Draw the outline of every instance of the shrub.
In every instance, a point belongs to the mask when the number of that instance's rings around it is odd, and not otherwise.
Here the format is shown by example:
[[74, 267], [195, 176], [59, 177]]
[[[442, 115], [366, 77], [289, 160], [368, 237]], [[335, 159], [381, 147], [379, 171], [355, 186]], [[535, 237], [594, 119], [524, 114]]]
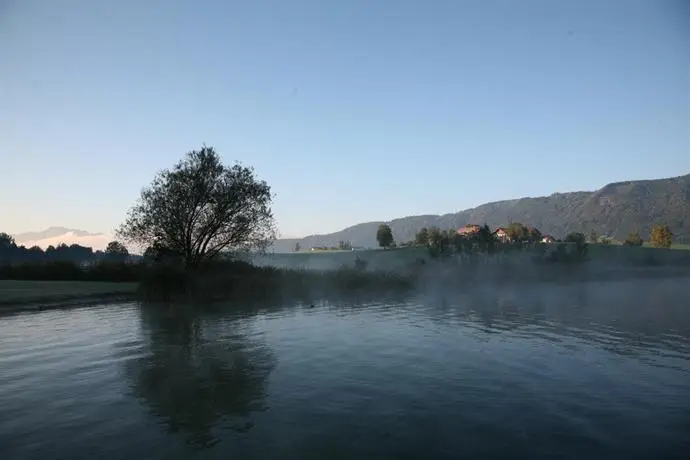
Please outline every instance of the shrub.
[[650, 233], [650, 241], [655, 247], [664, 248], [670, 248], [672, 244], [672, 239], [673, 235], [668, 225], [654, 225]]
[[629, 246], [640, 246], [644, 243], [638, 232], [631, 232], [626, 238], [623, 243], [624, 245]]

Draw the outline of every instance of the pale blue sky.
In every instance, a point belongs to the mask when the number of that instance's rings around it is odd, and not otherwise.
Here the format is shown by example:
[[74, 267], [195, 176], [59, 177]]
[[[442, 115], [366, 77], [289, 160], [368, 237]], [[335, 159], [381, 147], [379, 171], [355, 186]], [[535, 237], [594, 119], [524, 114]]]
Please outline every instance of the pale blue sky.
[[351, 224], [416, 214], [452, 212], [496, 200], [597, 188], [611, 181], [672, 176], [690, 173], [690, 2], [637, 0], [447, 1], [340, 0], [212, 1], [133, 0], [101, 1], [0, 0], [0, 230], [14, 233], [57, 225], [93, 231], [111, 231], [158, 169], [172, 166], [184, 153], [205, 143], [215, 146], [225, 160], [251, 163], [277, 194], [274, 209], [283, 237], [335, 231]]

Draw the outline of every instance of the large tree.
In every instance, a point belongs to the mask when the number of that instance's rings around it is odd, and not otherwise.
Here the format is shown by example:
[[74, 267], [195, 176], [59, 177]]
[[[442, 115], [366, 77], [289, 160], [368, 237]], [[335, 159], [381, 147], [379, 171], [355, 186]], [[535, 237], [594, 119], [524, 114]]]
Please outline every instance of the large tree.
[[376, 236], [377, 241], [380, 247], [384, 248], [388, 248], [392, 246], [394, 242], [392, 231], [389, 225], [385, 224], [381, 224], [378, 228]]
[[271, 208], [272, 196], [269, 185], [255, 177], [253, 168], [237, 164], [229, 167], [224, 165], [219, 156], [212, 147], [203, 146], [200, 150], [190, 152], [170, 170], [164, 170], [158, 174], [150, 185], [141, 192], [140, 199], [130, 211], [118, 234], [123, 240], [142, 246], [153, 246], [165, 249], [181, 258], [187, 266], [196, 266], [203, 262], [217, 257], [223, 250], [230, 249], [244, 250], [256, 248], [264, 249], [277, 237]]

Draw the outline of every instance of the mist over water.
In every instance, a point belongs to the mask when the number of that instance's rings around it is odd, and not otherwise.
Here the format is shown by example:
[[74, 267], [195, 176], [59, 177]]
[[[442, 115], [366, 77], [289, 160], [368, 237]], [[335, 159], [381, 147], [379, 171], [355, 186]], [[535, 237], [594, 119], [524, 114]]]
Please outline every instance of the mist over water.
[[127, 304], [10, 315], [0, 319], [0, 451], [5, 459], [154, 458], [302, 458], [686, 458], [690, 441], [690, 278], [647, 279], [643, 278], [581, 282], [479, 283], [458, 289], [440, 282], [408, 297], [364, 297], [356, 301], [318, 300], [306, 304], [219, 305], [214, 308]]

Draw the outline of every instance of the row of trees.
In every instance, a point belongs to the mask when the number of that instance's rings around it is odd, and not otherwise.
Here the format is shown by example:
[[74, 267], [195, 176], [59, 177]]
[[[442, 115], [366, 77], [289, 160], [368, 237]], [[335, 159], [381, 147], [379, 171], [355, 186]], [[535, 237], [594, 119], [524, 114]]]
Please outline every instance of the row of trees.
[[121, 243], [117, 241], [113, 241], [109, 243], [104, 251], [94, 251], [91, 247], [87, 247], [75, 244], [69, 245], [63, 243], [56, 246], [49, 246], [44, 250], [36, 245], [28, 248], [22, 245], [17, 245], [15, 239], [7, 233], [0, 233], [0, 265], [23, 263], [50, 262], [54, 261], [79, 263], [97, 261], [124, 261], [129, 257], [129, 253], [126, 247]]
[[[481, 247], [487, 249], [495, 247], [499, 240], [491, 229], [486, 224], [478, 228], [478, 232], [468, 235], [461, 235], [454, 229], [441, 229], [437, 227], [423, 228], [415, 234], [413, 241], [408, 243], [402, 243], [401, 246], [425, 246], [441, 250], [445, 247], [465, 247], [477, 244]], [[538, 229], [518, 223], [512, 223], [503, 229], [508, 239], [514, 243], [539, 242], [544, 237]], [[376, 238], [380, 247], [386, 249], [396, 246], [390, 226], [382, 223], [378, 228]]]
[[[521, 246], [527, 243], [538, 243], [544, 238], [538, 229], [528, 227], [518, 223], [512, 223], [505, 229], [506, 235], [506, 240], [500, 240], [487, 224], [480, 226], [477, 231], [468, 235], [462, 235], [451, 229], [443, 231], [435, 227], [429, 229], [423, 228], [415, 235], [415, 243], [428, 247], [432, 254], [441, 254], [452, 249], [459, 253], [469, 253], [475, 250], [482, 252], [492, 253], [509, 243], [516, 246]], [[579, 241], [578, 236], [569, 236], [573, 242]]]
[[[459, 235], [455, 229], [442, 230], [438, 227], [424, 228], [417, 232], [412, 242], [400, 244], [402, 246], [425, 246], [439, 248], [446, 246], [462, 246], [470, 243], [478, 243], [483, 247], [490, 247], [499, 240], [486, 224], [480, 227], [479, 231], [469, 236]], [[539, 229], [514, 222], [503, 228], [506, 235], [506, 240], [515, 243], [534, 243], [541, 242], [544, 236]], [[671, 248], [673, 235], [667, 224], [656, 224], [651, 229], [649, 241], [654, 247], [665, 248]], [[377, 230], [376, 238], [380, 247], [387, 249], [396, 246], [390, 226], [382, 223]], [[628, 246], [641, 246], [644, 242], [640, 236], [639, 232], [631, 232], [622, 243]], [[590, 243], [607, 244], [611, 242], [608, 238], [599, 236], [596, 231], [592, 231], [588, 239]], [[571, 232], [563, 241], [572, 240], [577, 234], [577, 241], [586, 240], [581, 232]]]
[[[402, 246], [425, 246], [434, 254], [441, 254], [454, 250], [458, 252], [468, 252], [476, 247], [483, 251], [493, 252], [500, 242], [486, 224], [478, 228], [477, 232], [470, 235], [461, 235], [454, 229], [442, 229], [438, 227], [422, 228], [415, 236], [413, 242], [400, 244]], [[541, 233], [536, 229], [530, 228], [518, 223], [513, 223], [505, 230], [514, 242], [540, 241], [542, 237]], [[389, 225], [381, 224], [377, 230], [376, 238], [380, 247], [388, 249], [396, 245]]]
[[[525, 244], [530, 245], [541, 244], [543, 236], [538, 229], [527, 227], [519, 223], [512, 223], [506, 229], [506, 239], [501, 239], [486, 225], [480, 226], [478, 230], [468, 235], [463, 235], [452, 229], [442, 230], [437, 227], [423, 228], [415, 236], [414, 244], [425, 246], [433, 257], [452, 254], [469, 255], [479, 252], [491, 254], [501, 251], [522, 248]], [[549, 256], [548, 260], [557, 261], [575, 261], [584, 260], [587, 255], [587, 247], [585, 235], [579, 232], [574, 232], [569, 234], [563, 239], [562, 243], [568, 243], [572, 248], [571, 252], [566, 252], [566, 245], [558, 244], [557, 250]], [[561, 243], [560, 239], [556, 243]]]
[[[512, 223], [504, 229], [506, 238], [500, 239], [486, 224], [469, 233], [463, 234], [458, 233], [456, 229], [441, 229], [437, 227], [423, 228], [416, 234], [413, 241], [406, 245], [427, 247], [432, 257], [454, 254], [469, 255], [479, 252], [492, 254], [500, 250], [515, 248], [520, 248], [526, 244], [533, 244], [542, 242], [543, 235], [538, 229], [518, 223]], [[554, 253], [549, 256], [548, 260], [569, 261], [580, 261], [585, 259], [587, 255], [587, 247], [585, 234], [578, 232], [573, 232], [566, 236], [563, 242], [571, 244], [572, 250], [568, 252], [565, 245], [559, 245]], [[377, 230], [377, 239], [381, 247], [388, 248], [394, 244], [390, 227], [383, 223]]]
[[533, 243], [540, 242], [544, 236], [541, 231], [536, 228], [527, 226], [517, 222], [512, 222], [504, 230], [508, 239], [513, 242], [526, 242]]
[[[667, 224], [654, 224], [651, 229], [649, 239], [649, 243], [653, 246], [659, 248], [671, 248], [673, 241], [673, 234]], [[636, 230], [628, 234], [622, 242], [623, 245], [628, 246], [642, 246], [644, 241]], [[589, 233], [588, 239], [590, 243], [599, 244], [611, 244], [615, 241], [613, 239], [605, 236], [601, 236], [594, 230]]]

